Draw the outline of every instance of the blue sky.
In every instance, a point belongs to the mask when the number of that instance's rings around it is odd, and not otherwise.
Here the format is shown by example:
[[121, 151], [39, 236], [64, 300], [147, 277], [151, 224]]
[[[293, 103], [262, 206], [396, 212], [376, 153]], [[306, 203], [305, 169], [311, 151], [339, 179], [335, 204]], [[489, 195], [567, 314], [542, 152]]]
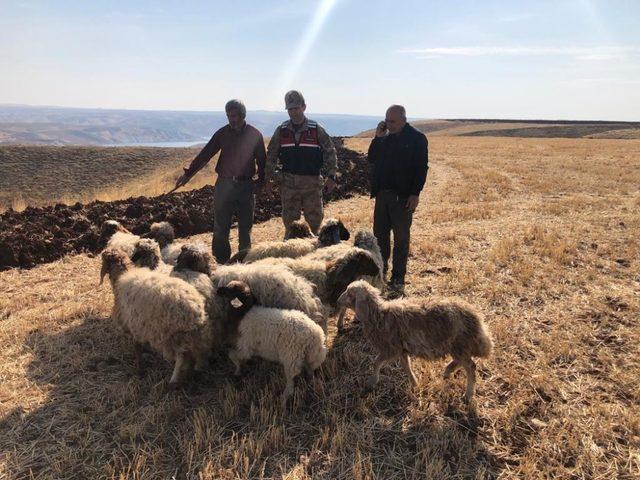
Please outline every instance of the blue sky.
[[430, 118], [540, 118], [640, 120], [640, 0], [474, 1], [470, 0], [385, 2], [374, 0], [189, 1], [173, 2], [145, 1], [0, 1], [0, 103], [92, 107], [191, 110], [221, 110], [227, 98], [242, 97], [249, 109], [282, 110], [284, 91], [298, 87], [306, 96], [309, 112], [381, 115], [390, 103], [403, 103], [411, 116]]

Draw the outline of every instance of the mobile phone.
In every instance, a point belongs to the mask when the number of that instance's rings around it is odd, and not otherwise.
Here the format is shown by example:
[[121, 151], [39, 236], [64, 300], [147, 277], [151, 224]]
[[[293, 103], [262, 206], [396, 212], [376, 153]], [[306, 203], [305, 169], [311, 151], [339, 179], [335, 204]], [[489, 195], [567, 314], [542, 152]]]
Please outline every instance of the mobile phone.
[[382, 131], [386, 131], [387, 129], [387, 125], [385, 121], [382, 121], [380, 125], [382, 129]]

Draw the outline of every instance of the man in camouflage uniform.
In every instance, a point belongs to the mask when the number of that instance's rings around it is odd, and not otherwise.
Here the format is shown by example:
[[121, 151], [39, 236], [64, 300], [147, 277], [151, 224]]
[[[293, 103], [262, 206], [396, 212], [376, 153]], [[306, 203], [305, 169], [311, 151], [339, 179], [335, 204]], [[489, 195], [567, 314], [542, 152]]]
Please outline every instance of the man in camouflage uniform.
[[[285, 240], [289, 235], [289, 227], [293, 221], [300, 219], [301, 210], [312, 231], [316, 234], [323, 219], [323, 190], [330, 192], [335, 188], [337, 163], [336, 151], [331, 139], [324, 129], [316, 122], [307, 118], [304, 114], [306, 106], [303, 96], [299, 91], [291, 90], [285, 94], [285, 103], [290, 119], [277, 127], [268, 145], [265, 171], [266, 183], [266, 194], [270, 194], [273, 180], [276, 179], [280, 185], [282, 208], [282, 217], [285, 228]], [[281, 171], [275, 175], [278, 160], [282, 161]], [[321, 169], [326, 173], [326, 180], [321, 177]]]

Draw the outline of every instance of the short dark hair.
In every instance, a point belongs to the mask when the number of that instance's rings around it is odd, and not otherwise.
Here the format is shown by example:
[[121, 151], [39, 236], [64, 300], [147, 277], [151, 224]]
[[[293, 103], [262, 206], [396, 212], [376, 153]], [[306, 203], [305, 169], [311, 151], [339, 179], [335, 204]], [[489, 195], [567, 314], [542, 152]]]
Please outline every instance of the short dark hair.
[[246, 108], [244, 104], [241, 100], [236, 99], [232, 99], [227, 102], [225, 106], [225, 112], [227, 113], [231, 110], [236, 110], [240, 115], [243, 119], [246, 118]]

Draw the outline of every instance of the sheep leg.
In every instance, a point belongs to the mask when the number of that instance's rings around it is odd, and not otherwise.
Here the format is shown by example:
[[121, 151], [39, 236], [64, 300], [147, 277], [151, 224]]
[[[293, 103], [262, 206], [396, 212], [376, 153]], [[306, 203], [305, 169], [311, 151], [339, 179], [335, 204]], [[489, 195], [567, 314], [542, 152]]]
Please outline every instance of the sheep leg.
[[411, 367], [410, 358], [408, 354], [402, 354], [400, 357], [402, 367], [409, 376], [412, 384], [413, 386], [417, 386], [418, 382], [416, 377]]
[[144, 375], [145, 371], [144, 361], [143, 356], [144, 346], [138, 342], [134, 342], [135, 367], [138, 375], [140, 376]]
[[301, 370], [300, 365], [295, 365], [293, 366], [285, 367], [286, 386], [283, 392], [281, 401], [283, 411], [287, 410], [286, 409], [287, 403], [288, 398], [293, 394], [294, 388], [294, 382], [296, 377], [300, 374]]
[[313, 379], [314, 375], [314, 370], [309, 364], [305, 363], [304, 368], [304, 372], [306, 376], [309, 380]]
[[340, 332], [343, 329], [344, 325], [344, 321], [346, 314], [346, 309], [345, 307], [341, 307], [338, 313], [337, 328]]
[[467, 377], [467, 382], [465, 395], [463, 397], [463, 401], [467, 404], [469, 404], [474, 394], [476, 379], [476, 366], [472, 359], [468, 358], [461, 361], [463, 367], [464, 367]]
[[446, 367], [443, 374], [443, 378], [445, 379], [449, 379], [454, 372], [461, 367], [460, 363], [455, 359], [453, 359]]
[[192, 367], [192, 359], [186, 352], [181, 352], [176, 355], [176, 359], [172, 376], [169, 382], [169, 386], [174, 389], [180, 386], [184, 379], [186, 375]]
[[209, 362], [209, 352], [199, 352], [196, 357], [195, 361], [195, 365], [194, 369], [198, 372], [203, 372], [207, 371], [210, 365]]
[[238, 351], [234, 349], [231, 349], [228, 354], [229, 359], [232, 361], [235, 366], [234, 376], [240, 376], [241, 374], [241, 366], [242, 360], [240, 356]]
[[385, 355], [380, 353], [374, 362], [373, 372], [369, 378], [366, 385], [366, 389], [371, 389], [376, 386], [379, 381], [380, 371], [384, 363], [386, 363], [392, 356]]

